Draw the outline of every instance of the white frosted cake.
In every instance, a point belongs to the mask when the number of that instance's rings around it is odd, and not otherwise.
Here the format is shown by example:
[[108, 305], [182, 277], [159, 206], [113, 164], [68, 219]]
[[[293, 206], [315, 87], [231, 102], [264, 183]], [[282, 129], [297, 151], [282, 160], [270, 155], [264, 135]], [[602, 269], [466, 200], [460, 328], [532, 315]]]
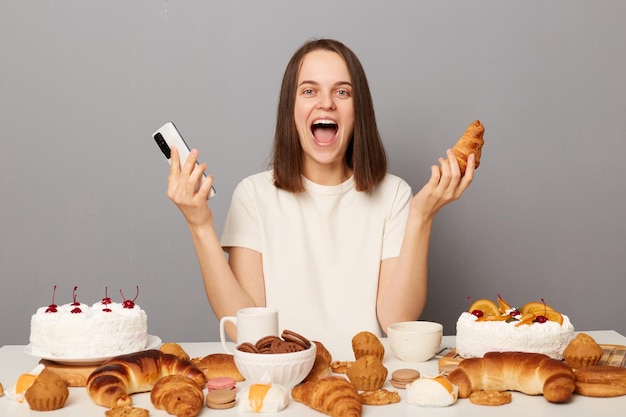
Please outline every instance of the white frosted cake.
[[47, 358], [97, 358], [114, 356], [143, 350], [147, 342], [147, 315], [141, 307], [130, 300], [126, 300], [122, 303], [112, 302], [110, 298], [107, 297], [91, 306], [76, 302], [59, 306], [53, 304], [38, 309], [31, 319], [30, 334], [30, 346], [31, 354]]
[[574, 328], [569, 319], [566, 315], [562, 315], [562, 324], [554, 321], [534, 322], [527, 324], [518, 325], [521, 315], [511, 315], [512, 321], [479, 321], [477, 316], [469, 312], [465, 312], [460, 315], [456, 325], [456, 353], [464, 358], [481, 357], [487, 352], [494, 351], [498, 352], [513, 351], [537, 353], [545, 354], [555, 359], [561, 359], [564, 350], [573, 337]]

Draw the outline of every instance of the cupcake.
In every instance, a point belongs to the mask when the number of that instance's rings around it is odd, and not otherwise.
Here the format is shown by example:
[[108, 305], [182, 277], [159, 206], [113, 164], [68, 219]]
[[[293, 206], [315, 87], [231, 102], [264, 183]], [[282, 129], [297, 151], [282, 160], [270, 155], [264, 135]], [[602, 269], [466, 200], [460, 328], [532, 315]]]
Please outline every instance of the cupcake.
[[25, 398], [32, 410], [41, 411], [49, 411], [59, 409], [63, 407], [69, 395], [67, 384], [59, 375], [45, 367], [24, 394]]
[[347, 375], [349, 379], [358, 391], [371, 391], [376, 390], [382, 387], [386, 379], [388, 372], [378, 357], [371, 355], [359, 357], [347, 371]]
[[377, 356], [382, 362], [385, 350], [384, 347], [376, 335], [366, 330], [355, 335], [352, 340], [352, 346], [355, 357], [356, 360], [363, 356], [370, 355]]
[[584, 333], [578, 333], [575, 337], [566, 347], [563, 353], [563, 357], [567, 365], [573, 368], [578, 368], [586, 366], [594, 366], [598, 364], [603, 354], [603, 349], [592, 337]]

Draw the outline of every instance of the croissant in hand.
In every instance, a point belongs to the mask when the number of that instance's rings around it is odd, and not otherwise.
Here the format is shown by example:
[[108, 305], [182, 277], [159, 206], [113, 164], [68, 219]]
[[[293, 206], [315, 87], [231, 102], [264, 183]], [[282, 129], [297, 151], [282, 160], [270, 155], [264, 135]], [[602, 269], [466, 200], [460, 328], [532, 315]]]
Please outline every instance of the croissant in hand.
[[100, 405], [111, 408], [118, 406], [132, 405], [130, 394], [150, 391], [158, 380], [162, 377], [170, 375], [182, 375], [193, 380], [196, 384], [203, 386], [207, 381], [204, 373], [188, 360], [181, 359], [174, 355], [164, 353], [158, 350], [145, 351], [118, 356], [109, 360], [90, 374], [86, 383], [87, 392], [94, 402]]
[[202, 409], [204, 404], [204, 395], [201, 387], [190, 378], [180, 375], [169, 375], [159, 379], [154, 386], [150, 394], [150, 398], [153, 405], [158, 409], [165, 410], [170, 414], [180, 417], [194, 417], [198, 415]]
[[362, 403], [358, 391], [347, 379], [337, 376], [329, 376], [313, 381], [306, 382], [296, 386], [292, 390], [291, 394], [293, 399], [302, 403], [316, 410], [333, 417], [360, 417], [362, 412]]
[[459, 398], [468, 398], [472, 391], [488, 390], [505, 391], [509, 390], [518, 391], [530, 395], [543, 395], [546, 400], [556, 403], [566, 402], [571, 398], [576, 386], [575, 374], [570, 367], [562, 362], [542, 354], [534, 353], [510, 352], [488, 352], [481, 358], [475, 358], [465, 359], [459, 363], [459, 367], [448, 376], [448, 380], [459, 387]]
[[457, 159], [461, 173], [461, 175], [464, 175], [467, 165], [468, 156], [473, 153], [475, 156], [475, 168], [479, 167], [482, 147], [484, 143], [484, 127], [479, 120], [475, 120], [469, 125], [464, 133], [457, 142], [452, 149]]

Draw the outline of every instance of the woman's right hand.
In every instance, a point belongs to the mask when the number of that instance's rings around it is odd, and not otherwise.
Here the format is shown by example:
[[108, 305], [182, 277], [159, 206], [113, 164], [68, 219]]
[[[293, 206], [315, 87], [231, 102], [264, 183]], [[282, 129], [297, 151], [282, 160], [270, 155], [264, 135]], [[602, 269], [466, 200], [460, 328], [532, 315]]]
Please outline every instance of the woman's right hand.
[[197, 185], [207, 167], [206, 163], [196, 164], [198, 156], [198, 149], [192, 149], [187, 159], [181, 167], [179, 152], [175, 146], [171, 146], [171, 164], [168, 179], [167, 197], [173, 201], [182, 213], [190, 227], [204, 225], [213, 223], [213, 216], [211, 211], [207, 202], [213, 182], [213, 177], [208, 175], [196, 191]]

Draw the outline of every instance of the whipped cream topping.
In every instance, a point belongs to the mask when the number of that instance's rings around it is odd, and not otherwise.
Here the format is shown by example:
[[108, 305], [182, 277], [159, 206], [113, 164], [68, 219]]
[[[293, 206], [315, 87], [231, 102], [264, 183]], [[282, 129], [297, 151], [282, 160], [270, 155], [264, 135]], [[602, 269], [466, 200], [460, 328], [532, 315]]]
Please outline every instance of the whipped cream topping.
[[[509, 351], [515, 351], [537, 353], [542, 353], [556, 359], [562, 359], [563, 351], [573, 337], [574, 328], [568, 316], [562, 314], [563, 320], [562, 324], [552, 321], [541, 323], [524, 324], [516, 327], [517, 321], [508, 322], [504, 321], [477, 321], [477, 317], [468, 312], [463, 312], [457, 321], [456, 350], [462, 358], [481, 357], [487, 352], [494, 351], [500, 352]], [[514, 318], [520, 319], [520, 315]]]

